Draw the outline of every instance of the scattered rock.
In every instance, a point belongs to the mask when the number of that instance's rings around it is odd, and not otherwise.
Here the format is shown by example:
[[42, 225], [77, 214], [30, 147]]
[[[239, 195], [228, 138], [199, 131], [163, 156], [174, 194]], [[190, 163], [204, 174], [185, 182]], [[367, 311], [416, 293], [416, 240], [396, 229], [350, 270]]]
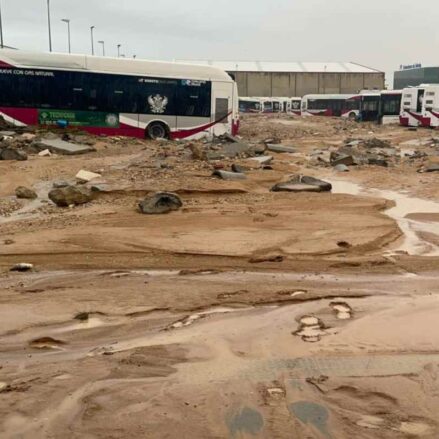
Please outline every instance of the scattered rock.
[[33, 264], [27, 263], [19, 263], [15, 265], [9, 270], [12, 272], [27, 272], [33, 270], [34, 267]]
[[420, 169], [418, 172], [424, 173], [439, 172], [439, 164], [432, 164]]
[[232, 164], [231, 168], [233, 173], [239, 173], [243, 174], [248, 171], [248, 168], [235, 164]]
[[34, 199], [38, 198], [38, 196], [35, 191], [32, 190], [23, 186], [20, 186], [15, 189], [15, 193], [18, 199]]
[[272, 152], [281, 153], [295, 153], [298, 151], [294, 148], [282, 145], [274, 144], [267, 144], [267, 149]]
[[95, 149], [88, 145], [83, 145], [71, 143], [62, 140], [57, 137], [49, 139], [46, 134], [46, 138], [41, 140], [40, 142], [34, 142], [36, 147], [42, 150], [49, 149], [50, 152], [65, 155], [77, 155], [95, 151]]
[[0, 151], [0, 158], [1, 160], [5, 160], [24, 161], [28, 159], [28, 158], [27, 154], [23, 151], [15, 149], [7, 148]]
[[146, 214], [165, 214], [174, 211], [179, 210], [183, 205], [183, 204], [179, 196], [176, 194], [168, 192], [159, 192], [151, 196], [146, 197], [143, 201], [139, 203], [139, 209], [141, 213]]
[[71, 185], [70, 184], [70, 183], [66, 181], [61, 180], [59, 181], [55, 181], [53, 184], [53, 188], [63, 188]]
[[59, 207], [68, 207], [74, 205], [79, 205], [87, 203], [92, 200], [92, 194], [87, 188], [74, 186], [69, 185], [65, 187], [52, 189], [49, 193], [49, 199], [53, 202]]
[[44, 150], [39, 152], [38, 155], [38, 156], [43, 157], [47, 157], [52, 155], [52, 153], [47, 149]]
[[368, 164], [371, 165], [379, 166], [384, 167], [388, 167], [388, 163], [385, 159], [375, 158], [369, 158], [368, 160]]
[[346, 241], [338, 241], [337, 244], [338, 247], [342, 248], [347, 249], [352, 247], [352, 245]]
[[351, 166], [356, 164], [354, 157], [351, 155], [342, 155], [335, 153], [331, 153], [331, 165], [335, 167], [335, 166], [340, 165]]
[[99, 174], [84, 170], [80, 170], [76, 175], [75, 177], [78, 181], [83, 182], [88, 182], [94, 179], [102, 177], [100, 174]]
[[276, 184], [271, 190], [273, 192], [278, 192], [282, 191], [291, 192], [328, 192], [332, 190], [332, 186], [330, 183], [317, 179], [313, 177], [296, 175], [292, 177], [289, 181], [281, 183]]
[[348, 172], [350, 171], [348, 167], [344, 164], [339, 164], [335, 166], [334, 165], [334, 170], [338, 172]]
[[224, 180], [243, 180], [247, 178], [245, 174], [236, 172], [230, 172], [221, 170], [217, 170], [213, 172], [212, 176], [214, 176], [220, 178]]
[[270, 164], [273, 160], [273, 157], [271, 156], [261, 156], [259, 157], [255, 157], [248, 159], [252, 161], [252, 162], [256, 162], [260, 164], [261, 165], [266, 165]]

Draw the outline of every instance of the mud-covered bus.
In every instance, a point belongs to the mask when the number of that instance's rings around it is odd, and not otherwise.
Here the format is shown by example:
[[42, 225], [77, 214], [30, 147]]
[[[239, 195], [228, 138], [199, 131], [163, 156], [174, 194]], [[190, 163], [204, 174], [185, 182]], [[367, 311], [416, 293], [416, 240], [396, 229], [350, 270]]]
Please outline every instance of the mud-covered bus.
[[422, 110], [423, 114], [423, 120], [422, 118], [423, 125], [433, 128], [439, 128], [439, 84], [425, 85], [423, 104]]
[[226, 72], [210, 66], [199, 66], [168, 62], [155, 62], [133, 59], [61, 54], [34, 53], [2, 49], [0, 53], [0, 115], [7, 121], [17, 125], [65, 126], [79, 128], [94, 134], [174, 139], [195, 138], [228, 133], [236, 134], [239, 126], [238, 95], [236, 83]]
[[400, 112], [402, 96], [402, 90], [385, 90], [380, 93], [380, 104], [378, 120], [381, 124], [385, 125], [390, 124], [399, 123]]
[[271, 98], [263, 97], [265, 98], [261, 98], [262, 106], [262, 112], [265, 113], [279, 113], [283, 111], [283, 104], [281, 99], [275, 98]]
[[302, 98], [298, 97], [293, 97], [291, 98], [290, 99], [290, 112], [293, 114], [300, 116], [301, 114], [301, 108]]

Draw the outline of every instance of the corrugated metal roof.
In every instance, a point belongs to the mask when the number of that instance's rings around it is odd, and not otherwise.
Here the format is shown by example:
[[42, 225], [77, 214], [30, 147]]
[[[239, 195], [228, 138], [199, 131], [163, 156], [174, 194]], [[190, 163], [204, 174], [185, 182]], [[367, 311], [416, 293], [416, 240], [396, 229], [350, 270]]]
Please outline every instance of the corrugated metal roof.
[[307, 72], [314, 73], [381, 73], [381, 71], [351, 62], [278, 62], [256, 61], [223, 61], [201, 60], [177, 60], [180, 62], [202, 65], [207, 65], [219, 68], [229, 72], [278, 72], [305, 73]]

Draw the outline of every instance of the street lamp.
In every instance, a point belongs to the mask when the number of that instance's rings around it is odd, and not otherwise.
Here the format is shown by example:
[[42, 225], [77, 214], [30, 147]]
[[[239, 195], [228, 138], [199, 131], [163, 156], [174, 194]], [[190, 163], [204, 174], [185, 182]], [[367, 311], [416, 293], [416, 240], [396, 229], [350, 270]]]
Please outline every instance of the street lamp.
[[61, 21], [66, 23], [68, 28], [68, 47], [69, 55], [71, 52], [71, 41], [70, 24], [70, 19], [62, 19]]
[[105, 42], [103, 41], [98, 41], [98, 43], [102, 45], [102, 51], [104, 58], [105, 56]]
[[51, 29], [51, 25], [50, 8], [50, 0], [47, 0], [47, 4], [48, 22], [49, 42], [49, 49], [51, 53], [52, 51], [52, 44]]
[[94, 39], [93, 32], [95, 28], [95, 26], [91, 26], [90, 28], [91, 34], [91, 43], [92, 51], [92, 55], [94, 55]]
[[0, 6], [0, 45], [2, 49], [4, 47], [3, 34], [2, 16], [1, 13], [1, 3]]
[[118, 43], [117, 48], [118, 57], [120, 57], [120, 52], [121, 44], [119, 44]]

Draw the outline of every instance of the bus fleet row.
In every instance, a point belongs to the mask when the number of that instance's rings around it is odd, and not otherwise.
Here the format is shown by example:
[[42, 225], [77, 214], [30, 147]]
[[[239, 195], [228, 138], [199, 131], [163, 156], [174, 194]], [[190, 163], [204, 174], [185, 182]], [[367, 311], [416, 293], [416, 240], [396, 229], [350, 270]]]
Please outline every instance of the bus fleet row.
[[383, 124], [398, 123], [405, 126], [439, 127], [439, 84], [424, 84], [417, 87], [412, 87], [401, 90], [370, 91], [366, 90], [356, 94], [320, 94], [306, 95], [302, 98], [240, 98], [239, 103], [240, 112], [247, 113], [278, 113], [282, 112], [304, 116], [327, 116], [340, 117], [363, 121], [375, 121]]

